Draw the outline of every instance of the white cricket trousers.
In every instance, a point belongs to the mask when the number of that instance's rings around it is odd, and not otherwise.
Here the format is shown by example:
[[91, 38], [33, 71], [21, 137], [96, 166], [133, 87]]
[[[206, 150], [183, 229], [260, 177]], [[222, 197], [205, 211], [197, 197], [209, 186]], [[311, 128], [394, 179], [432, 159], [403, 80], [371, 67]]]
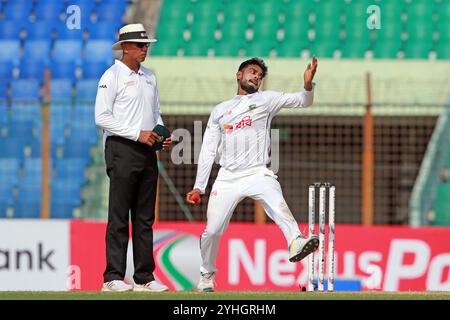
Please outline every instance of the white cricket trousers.
[[272, 171], [265, 167], [258, 167], [240, 171], [237, 173], [221, 168], [212, 189], [209, 199], [207, 213], [207, 226], [201, 236], [200, 243], [202, 262], [200, 269], [201, 273], [208, 273], [217, 271], [215, 264], [218, 252], [220, 238], [226, 229], [228, 225], [234, 210], [239, 202], [247, 197], [260, 201], [267, 215], [276, 223], [283, 233], [289, 246], [292, 240], [301, 235], [298, 225], [287, 205], [282, 194], [281, 187], [276, 176]]

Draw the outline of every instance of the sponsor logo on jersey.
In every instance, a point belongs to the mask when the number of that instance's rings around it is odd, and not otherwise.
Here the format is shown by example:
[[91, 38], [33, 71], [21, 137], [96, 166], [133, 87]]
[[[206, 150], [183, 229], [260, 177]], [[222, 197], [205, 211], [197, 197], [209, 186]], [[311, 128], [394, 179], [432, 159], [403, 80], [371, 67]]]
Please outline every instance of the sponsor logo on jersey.
[[227, 134], [231, 134], [233, 130], [233, 126], [229, 124], [225, 124], [223, 127], [225, 130]]
[[252, 120], [251, 116], [245, 116], [244, 118], [235, 124], [235, 128], [237, 129], [242, 128], [249, 126], [252, 126]]

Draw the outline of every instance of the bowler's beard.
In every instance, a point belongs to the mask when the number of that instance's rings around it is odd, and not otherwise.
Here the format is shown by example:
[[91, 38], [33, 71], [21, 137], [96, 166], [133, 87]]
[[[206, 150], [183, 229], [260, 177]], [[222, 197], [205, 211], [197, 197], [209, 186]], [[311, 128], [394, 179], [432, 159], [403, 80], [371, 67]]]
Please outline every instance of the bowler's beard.
[[242, 80], [240, 80], [239, 83], [240, 86], [242, 90], [243, 90], [249, 94], [256, 93], [254, 92], [258, 91], [258, 88], [256, 88], [247, 83]]

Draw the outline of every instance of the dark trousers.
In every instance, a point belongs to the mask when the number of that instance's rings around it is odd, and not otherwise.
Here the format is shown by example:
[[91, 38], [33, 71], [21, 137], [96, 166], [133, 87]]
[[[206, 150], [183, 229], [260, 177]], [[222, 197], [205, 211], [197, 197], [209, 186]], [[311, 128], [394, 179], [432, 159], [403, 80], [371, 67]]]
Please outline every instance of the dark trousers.
[[153, 232], [152, 227], [155, 216], [155, 207], [158, 173], [156, 153], [147, 145], [127, 139], [115, 136], [107, 137], [105, 148], [106, 169], [110, 180], [108, 220], [106, 235], [106, 255], [107, 265], [104, 274], [104, 282], [115, 280], [123, 280], [125, 276], [127, 251], [129, 236], [129, 217], [131, 216], [134, 271], [134, 282], [140, 285], [154, 280], [153, 272], [155, 268], [155, 264], [153, 256]]

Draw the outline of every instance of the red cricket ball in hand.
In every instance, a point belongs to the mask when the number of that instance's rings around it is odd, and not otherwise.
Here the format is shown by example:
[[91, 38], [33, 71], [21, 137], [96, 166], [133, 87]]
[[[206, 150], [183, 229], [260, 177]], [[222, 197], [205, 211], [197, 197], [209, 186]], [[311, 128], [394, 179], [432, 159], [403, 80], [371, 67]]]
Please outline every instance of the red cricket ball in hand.
[[192, 194], [190, 198], [196, 205], [200, 200], [200, 196], [198, 192], [196, 192]]

